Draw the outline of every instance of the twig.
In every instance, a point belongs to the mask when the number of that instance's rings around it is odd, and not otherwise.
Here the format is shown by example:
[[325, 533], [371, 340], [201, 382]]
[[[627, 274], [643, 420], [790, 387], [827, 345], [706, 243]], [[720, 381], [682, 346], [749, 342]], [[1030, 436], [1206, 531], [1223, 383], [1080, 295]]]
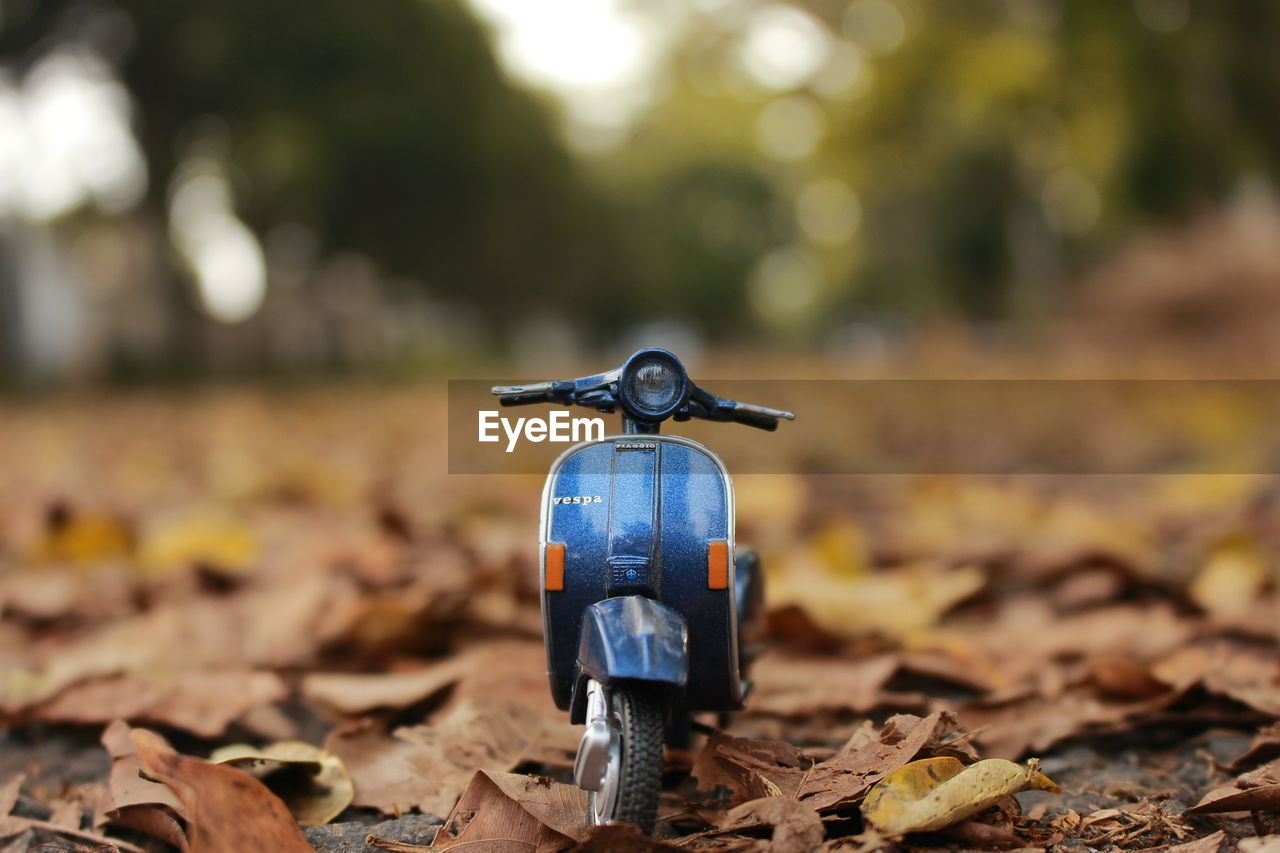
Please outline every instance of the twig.
[[[435, 851], [443, 849], [430, 845], [422, 845], [386, 839], [371, 834], [366, 837], [365, 841], [368, 845], [395, 853], [421, 853], [421, 851]], [[509, 843], [521, 845], [536, 850], [537, 844], [520, 839], [512, 838], [495, 838], [491, 839], [478, 839], [458, 842], [449, 846], [450, 850], [477, 844]]]
[[414, 851], [430, 851], [436, 849], [432, 846], [415, 844], [385, 839], [369, 833], [365, 840], [366, 844], [375, 848], [403, 853], [414, 853]]
[[93, 834], [87, 831], [58, 825], [44, 820], [22, 817], [14, 817], [13, 819], [22, 821], [27, 827], [65, 836], [97, 844], [111, 845], [126, 853], [147, 853], [143, 848], [124, 841]]

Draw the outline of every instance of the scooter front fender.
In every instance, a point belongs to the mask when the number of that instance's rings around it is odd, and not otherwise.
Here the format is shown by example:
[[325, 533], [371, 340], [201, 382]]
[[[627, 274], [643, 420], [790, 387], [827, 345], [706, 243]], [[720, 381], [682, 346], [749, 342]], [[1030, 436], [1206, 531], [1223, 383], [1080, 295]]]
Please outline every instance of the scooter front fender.
[[616, 681], [629, 680], [652, 682], [683, 688], [688, 680], [688, 651], [687, 628], [684, 618], [673, 608], [643, 596], [634, 595], [607, 598], [585, 608], [577, 659], [578, 673], [571, 708], [571, 720], [580, 723], [585, 712], [585, 682], [589, 677], [607, 686]]

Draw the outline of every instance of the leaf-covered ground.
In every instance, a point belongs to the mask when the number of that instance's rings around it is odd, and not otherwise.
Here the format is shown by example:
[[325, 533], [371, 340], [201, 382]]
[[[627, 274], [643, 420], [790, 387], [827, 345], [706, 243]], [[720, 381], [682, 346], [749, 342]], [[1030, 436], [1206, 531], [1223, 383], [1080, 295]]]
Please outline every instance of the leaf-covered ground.
[[[619, 828], [585, 831], [582, 794], [568, 784], [577, 732], [550, 703], [540, 636], [536, 551], [539, 477], [447, 476], [438, 388], [402, 387], [67, 398], [8, 405], [0, 422], [0, 850], [322, 850], [407, 850], [472, 842], [470, 850], [843, 850], [961, 848], [1280, 850], [1280, 612], [1276, 577], [1280, 538], [1280, 480], [1261, 476], [1029, 477], [737, 477], [738, 539], [761, 549], [770, 582], [767, 651], [755, 666], [751, 705], [722, 732], [706, 717], [686, 750], [669, 750], [656, 841]], [[1035, 759], [1064, 793], [1020, 792], [936, 831], [895, 836], [864, 820], [861, 805], [874, 784], [916, 759]]]

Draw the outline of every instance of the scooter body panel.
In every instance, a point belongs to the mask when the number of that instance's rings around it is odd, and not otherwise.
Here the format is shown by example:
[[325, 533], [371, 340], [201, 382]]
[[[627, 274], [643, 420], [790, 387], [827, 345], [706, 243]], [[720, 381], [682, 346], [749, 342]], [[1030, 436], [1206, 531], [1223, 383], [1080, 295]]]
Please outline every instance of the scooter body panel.
[[[732, 485], [721, 461], [701, 444], [670, 435], [621, 435], [573, 446], [553, 466], [544, 489], [542, 529], [543, 612], [551, 689], [558, 708], [569, 710], [582, 669], [578, 656], [586, 639], [584, 620], [593, 619], [603, 626], [590, 642], [605, 644], [588, 655], [592, 661], [623, 661], [643, 651], [629, 647], [625, 626], [609, 623], [624, 616], [625, 605], [592, 606], [609, 598], [638, 596], [656, 601], [683, 621], [686, 631], [685, 661], [687, 669], [682, 698], [691, 711], [740, 709], [742, 694], [738, 663]], [[563, 569], [548, 588], [547, 544], [563, 548]], [[635, 617], [660, 611], [633, 605]], [[717, 572], [715, 555], [721, 548], [726, 555]]]
[[688, 679], [687, 629], [684, 618], [673, 609], [655, 600], [637, 595], [607, 598], [590, 606], [585, 610], [576, 664], [581, 677], [590, 677], [607, 686], [618, 680], [650, 681], [683, 689]]

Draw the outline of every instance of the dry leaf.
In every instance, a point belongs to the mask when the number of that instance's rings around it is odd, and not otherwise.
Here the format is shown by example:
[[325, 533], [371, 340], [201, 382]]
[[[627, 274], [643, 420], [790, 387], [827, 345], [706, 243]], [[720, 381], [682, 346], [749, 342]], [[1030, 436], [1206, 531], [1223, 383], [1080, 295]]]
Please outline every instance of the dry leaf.
[[134, 748], [131, 735], [133, 730], [122, 721], [115, 721], [104, 731], [101, 740], [113, 760], [106, 792], [95, 813], [94, 826], [101, 826], [109, 822], [134, 829], [167, 842], [183, 851], [187, 851], [187, 838], [179, 819], [187, 820], [186, 810], [178, 796], [169, 787], [144, 779], [140, 773], [143, 765]]
[[1241, 790], [1236, 790], [1225, 792], [1221, 789], [1212, 790], [1200, 803], [1186, 810], [1188, 815], [1241, 811], [1280, 811], [1280, 784], [1272, 784]]
[[42, 720], [81, 724], [104, 723], [115, 719], [142, 720], [167, 725], [204, 737], [215, 737], [223, 733], [230, 724], [250, 710], [283, 700], [288, 692], [283, 682], [276, 673], [259, 670], [236, 669], [211, 671], [198, 669], [164, 676], [125, 673], [75, 684], [27, 713]]
[[429, 814], [446, 815], [477, 769], [509, 771], [527, 760], [571, 766], [580, 733], [566, 721], [553, 721], [525, 707], [507, 702], [465, 702], [449, 708], [440, 718], [427, 724], [397, 729], [389, 736], [376, 727], [365, 724], [333, 732], [326, 741], [326, 748], [342, 759], [355, 782], [355, 805], [376, 807], [387, 814], [417, 808]]
[[1229, 616], [1247, 609], [1255, 602], [1272, 573], [1265, 546], [1245, 534], [1228, 537], [1214, 547], [1205, 560], [1189, 589], [1191, 599], [1213, 615]]
[[1234, 770], [1244, 769], [1280, 756], [1280, 723], [1275, 723], [1271, 725], [1261, 728], [1255, 736], [1248, 750], [1231, 763], [1230, 768]]
[[746, 802], [729, 811], [720, 825], [719, 831], [731, 831], [764, 826], [772, 827], [771, 839], [772, 849], [782, 853], [789, 851], [803, 852], [817, 849], [822, 844], [825, 834], [821, 818], [812, 808], [788, 796], [773, 796]]
[[711, 734], [695, 758], [692, 771], [699, 790], [709, 792], [723, 785], [734, 793], [734, 802], [740, 803], [776, 795], [789, 797], [794, 795], [803, 779], [807, 762], [799, 749], [792, 744], [767, 740], [736, 737], [717, 730]]
[[144, 729], [131, 731], [131, 740], [146, 775], [173, 790], [188, 817], [186, 832], [191, 853], [242, 853], [249, 850], [270, 850], [274, 853], [313, 853], [285, 805], [260, 782], [242, 771], [178, 754], [162, 737]]
[[903, 714], [892, 716], [875, 739], [858, 732], [839, 752], [807, 771], [798, 796], [815, 810], [824, 812], [858, 803], [873, 784], [925, 751], [935, 754], [945, 754], [970, 758], [975, 757], [971, 746], [961, 736], [953, 715], [948, 712], [936, 712], [924, 718]]
[[161, 574], [198, 565], [208, 566], [224, 572], [242, 572], [258, 557], [259, 544], [252, 530], [243, 522], [215, 508], [164, 517], [148, 524], [142, 532], [138, 555], [141, 565], [151, 574]]
[[[1184, 843], [1171, 846], [1165, 849], [1164, 853], [1217, 853], [1226, 839], [1226, 833], [1221, 830], [1205, 837]], [[1243, 840], [1238, 849], [1242, 852], [1246, 850]]]
[[44, 531], [32, 548], [31, 559], [42, 562], [64, 561], [72, 563], [86, 563], [129, 554], [133, 548], [133, 535], [129, 527], [116, 517], [77, 512], [64, 504], [55, 504], [48, 512]]
[[475, 774], [431, 844], [436, 849], [464, 846], [474, 847], [477, 842], [485, 842], [484, 849], [501, 850], [504, 843], [522, 845], [524, 849], [545, 853], [562, 850], [586, 834], [587, 793], [579, 788], [539, 777], [483, 771]]
[[986, 581], [985, 573], [976, 566], [953, 568], [933, 563], [925, 563], [853, 578], [831, 574], [824, 569], [785, 574], [771, 579], [770, 606], [797, 605], [810, 615], [819, 627], [838, 636], [853, 636], [878, 631], [894, 636], [909, 635], [934, 626], [945, 613], [983, 587]]
[[861, 807], [865, 819], [885, 832], [894, 835], [935, 830], [952, 825], [984, 810], [1004, 797], [1026, 790], [1039, 790], [1060, 793], [1061, 789], [1038, 771], [1038, 761], [1032, 759], [1025, 767], [1003, 759], [987, 759], [966, 767], [955, 758], [941, 757], [911, 762], [890, 773], [870, 790]]
[[558, 719], [561, 715], [550, 702], [545, 673], [545, 648], [541, 642], [525, 641], [481, 642], [458, 650], [445, 659], [418, 669], [374, 674], [316, 673], [303, 677], [302, 688], [303, 695], [328, 709], [343, 715], [358, 715], [385, 708], [401, 709], [420, 703], [452, 686], [451, 700], [484, 699], [516, 700], [533, 708], [542, 708]]
[[638, 828], [629, 824], [608, 824], [589, 828], [583, 841], [570, 849], [567, 853], [680, 853], [684, 848], [647, 838]]
[[1280, 835], [1268, 835], [1260, 837], [1241, 839], [1238, 844], [1237, 848], [1240, 853], [1280, 853]]
[[21, 787], [26, 778], [26, 773], [17, 775], [0, 787], [0, 817], [6, 816], [10, 814], [17, 802]]
[[253, 775], [281, 798], [299, 823], [304, 826], [319, 826], [330, 822], [350, 805], [354, 796], [353, 782], [344, 764], [338, 756], [307, 743], [296, 741], [282, 741], [258, 748], [243, 744], [233, 744], [219, 748], [210, 755], [210, 761], [229, 765]]

